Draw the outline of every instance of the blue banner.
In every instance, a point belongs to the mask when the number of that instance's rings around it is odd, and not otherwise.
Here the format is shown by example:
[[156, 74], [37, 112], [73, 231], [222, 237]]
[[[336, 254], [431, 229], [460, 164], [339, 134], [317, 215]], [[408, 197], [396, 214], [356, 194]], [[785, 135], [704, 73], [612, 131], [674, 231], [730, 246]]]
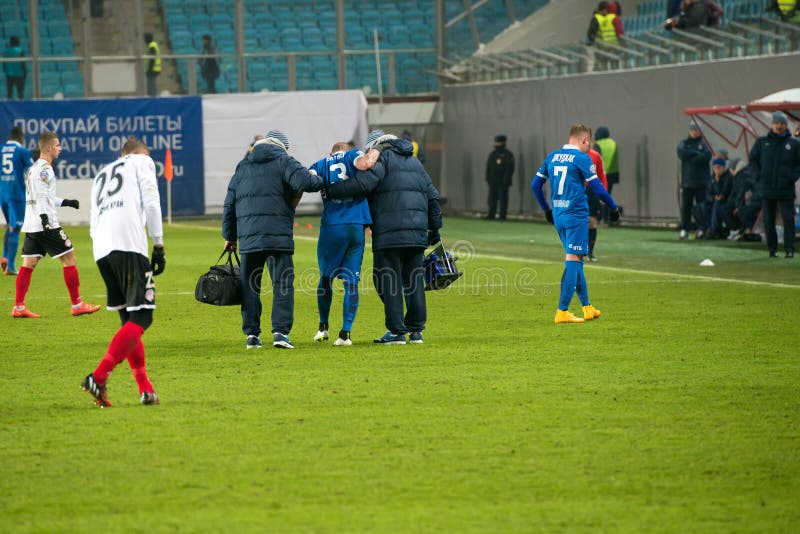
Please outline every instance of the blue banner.
[[163, 177], [166, 149], [171, 147], [174, 175], [172, 186], [173, 213], [180, 215], [204, 214], [204, 174], [202, 108], [200, 97], [166, 97], [160, 98], [85, 99], [26, 101], [0, 101], [0, 136], [7, 136], [13, 126], [21, 126], [25, 133], [26, 146], [32, 150], [36, 148], [39, 135], [45, 131], [57, 132], [63, 150], [54, 167], [58, 179], [92, 179], [103, 166], [117, 159], [128, 135], [135, 135], [147, 143], [156, 166], [163, 210], [166, 216], [166, 182]]

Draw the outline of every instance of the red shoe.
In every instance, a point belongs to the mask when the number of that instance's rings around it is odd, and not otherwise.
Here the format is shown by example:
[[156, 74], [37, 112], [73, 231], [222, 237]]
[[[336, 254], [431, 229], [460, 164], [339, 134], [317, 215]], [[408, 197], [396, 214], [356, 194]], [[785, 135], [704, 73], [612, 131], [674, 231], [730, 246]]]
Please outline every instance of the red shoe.
[[73, 307], [71, 311], [73, 316], [78, 316], [87, 314], [91, 314], [96, 312], [102, 307], [99, 305], [92, 305], [85, 302], [82, 302], [78, 308]]
[[32, 312], [25, 307], [19, 308], [17, 306], [13, 306], [11, 316], [14, 318], [40, 318], [40, 315]]

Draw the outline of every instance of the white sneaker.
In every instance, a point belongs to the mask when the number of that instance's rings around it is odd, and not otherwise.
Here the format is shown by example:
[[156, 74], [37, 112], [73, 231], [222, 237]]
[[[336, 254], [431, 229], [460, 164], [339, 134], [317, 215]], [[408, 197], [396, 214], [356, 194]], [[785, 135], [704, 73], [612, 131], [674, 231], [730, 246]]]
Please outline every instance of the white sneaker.
[[326, 330], [322, 330], [317, 332], [313, 339], [316, 342], [324, 341], [329, 339], [329, 332]]
[[688, 238], [688, 234], [686, 230], [681, 230], [679, 235], [679, 239], [681, 240], [685, 240]]
[[727, 237], [728, 240], [736, 240], [739, 235], [740, 231], [738, 230], [731, 230], [728, 236]]
[[343, 339], [339, 337], [337, 337], [333, 344], [333, 346], [351, 346], [352, 342], [350, 338], [346, 339]]

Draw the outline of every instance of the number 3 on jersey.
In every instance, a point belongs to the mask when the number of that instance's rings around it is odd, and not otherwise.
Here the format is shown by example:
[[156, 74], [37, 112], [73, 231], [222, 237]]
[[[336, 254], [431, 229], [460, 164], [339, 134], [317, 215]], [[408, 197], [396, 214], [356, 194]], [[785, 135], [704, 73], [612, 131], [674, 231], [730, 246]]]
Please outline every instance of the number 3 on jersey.
[[558, 180], [557, 195], [559, 196], [563, 195], [565, 186], [566, 178], [568, 171], [568, 166], [554, 166], [554, 173]]
[[337, 163], [330, 165], [329, 169], [332, 175], [337, 173], [339, 180], [344, 181], [348, 179], [347, 170], [345, 164], [341, 163]]

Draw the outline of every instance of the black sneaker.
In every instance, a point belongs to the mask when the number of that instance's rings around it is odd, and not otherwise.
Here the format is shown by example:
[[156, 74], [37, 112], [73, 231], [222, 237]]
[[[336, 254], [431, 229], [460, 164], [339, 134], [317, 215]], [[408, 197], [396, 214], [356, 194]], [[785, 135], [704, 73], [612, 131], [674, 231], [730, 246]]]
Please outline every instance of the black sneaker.
[[423, 336], [421, 332], [411, 332], [409, 335], [409, 343], [414, 344], [423, 344]]
[[158, 397], [155, 392], [143, 392], [141, 396], [140, 401], [142, 405], [158, 405], [160, 402]]
[[769, 257], [772, 258], [777, 258], [778, 256], [777, 252], [775, 251], [769, 251]]
[[107, 390], [106, 385], [99, 385], [94, 379], [93, 374], [88, 374], [80, 385], [82, 389], [94, 397], [94, 402], [102, 408], [105, 407], [111, 407], [112, 405], [107, 396]]

